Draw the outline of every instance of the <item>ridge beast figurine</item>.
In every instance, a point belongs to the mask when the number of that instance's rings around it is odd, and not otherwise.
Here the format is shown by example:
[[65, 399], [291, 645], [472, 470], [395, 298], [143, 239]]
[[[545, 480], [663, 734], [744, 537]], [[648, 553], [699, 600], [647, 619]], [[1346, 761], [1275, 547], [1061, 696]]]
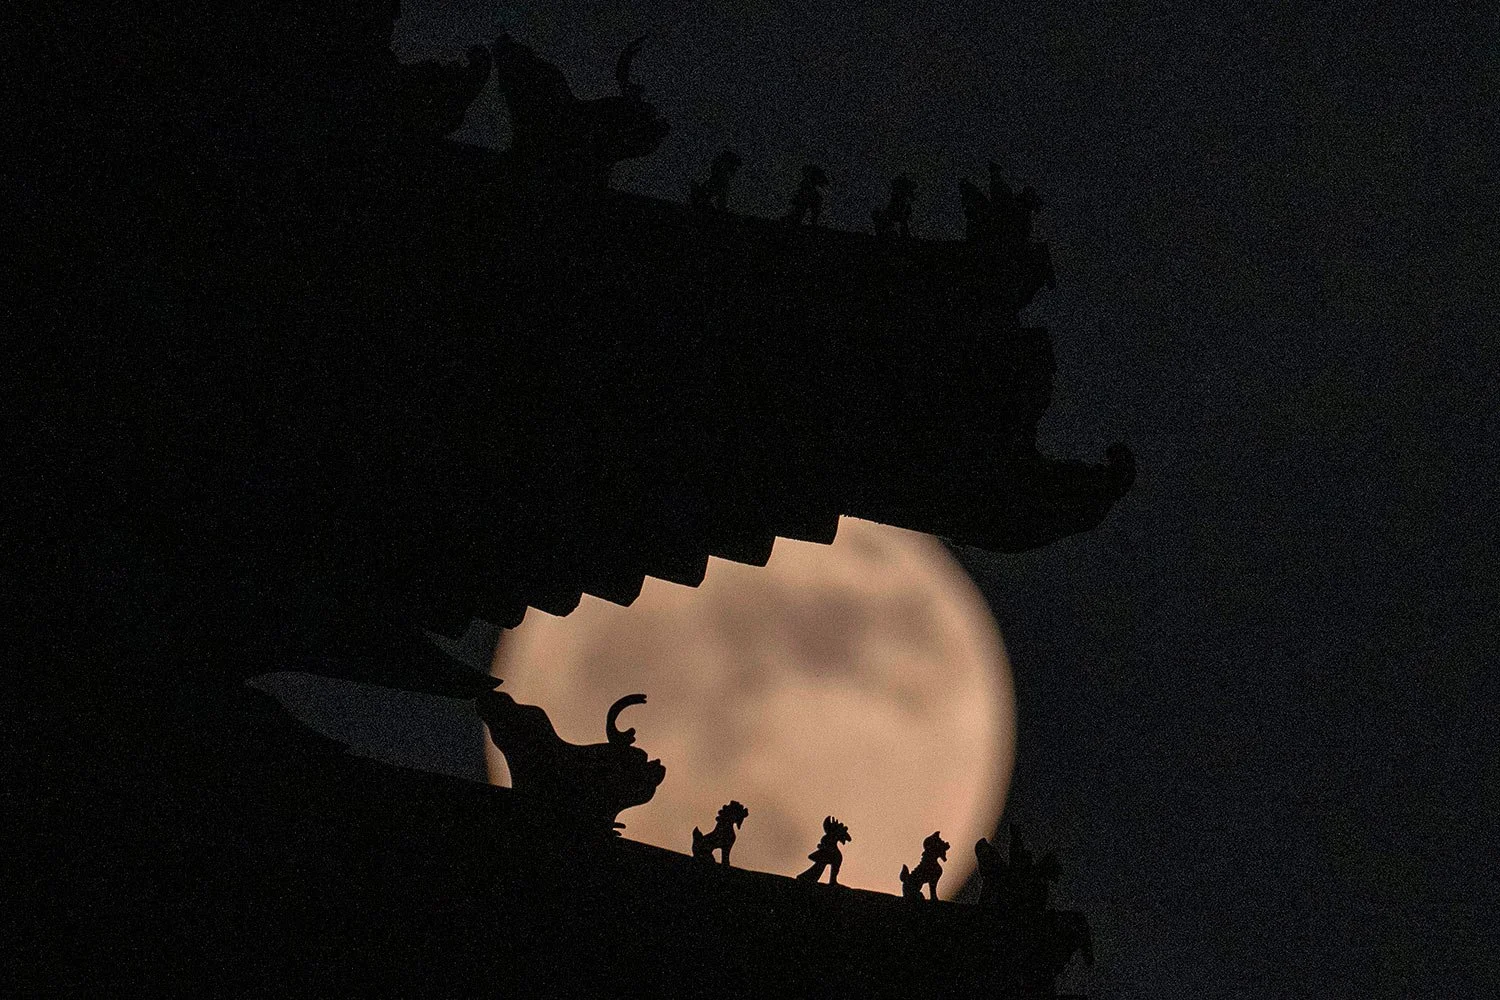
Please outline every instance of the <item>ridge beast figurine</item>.
[[798, 876], [799, 880], [818, 882], [825, 868], [830, 869], [829, 885], [837, 885], [837, 875], [842, 862], [842, 854], [838, 844], [850, 842], [852, 839], [846, 825], [829, 815], [823, 822], [824, 833], [815, 851], [808, 855], [813, 864]]
[[910, 871], [905, 864], [901, 867], [900, 877], [903, 897], [910, 899], [922, 899], [921, 889], [924, 884], [928, 886], [930, 899], [937, 900], [936, 888], [943, 871], [940, 862], [946, 861], [947, 851], [951, 845], [942, 839], [938, 831], [924, 839], [922, 857], [917, 867]]
[[706, 836], [696, 826], [693, 830], [693, 843], [692, 852], [694, 857], [711, 861], [713, 851], [717, 849], [721, 854], [721, 863], [726, 867], [730, 865], [730, 852], [737, 838], [736, 830], [748, 815], [748, 809], [738, 801], [732, 800], [718, 811], [715, 828]]
[[635, 729], [619, 730], [615, 723], [624, 707], [647, 702], [645, 694], [631, 694], [618, 699], [607, 712], [605, 743], [582, 745], [570, 744], [559, 737], [545, 711], [538, 706], [518, 704], [509, 694], [493, 689], [476, 698], [476, 709], [490, 732], [492, 741], [505, 757], [517, 796], [531, 800], [539, 810], [575, 823], [584, 828], [609, 829], [616, 833], [624, 825], [615, 821], [619, 811], [649, 802], [665, 775], [665, 766], [634, 746]]

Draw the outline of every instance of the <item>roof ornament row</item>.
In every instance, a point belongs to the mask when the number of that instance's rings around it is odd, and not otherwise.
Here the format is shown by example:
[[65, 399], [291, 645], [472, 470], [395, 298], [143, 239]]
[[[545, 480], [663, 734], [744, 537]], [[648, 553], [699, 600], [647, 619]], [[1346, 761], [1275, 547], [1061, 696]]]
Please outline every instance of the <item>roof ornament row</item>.
[[[493, 688], [476, 697], [476, 709], [510, 769], [514, 793], [530, 810], [530, 819], [587, 839], [619, 837], [618, 813], [651, 800], [665, 776], [665, 766], [635, 746], [635, 729], [619, 730], [616, 719], [625, 708], [646, 702], [645, 694], [630, 694], [616, 700], [606, 713], [606, 743], [577, 746], [560, 739], [542, 707], [520, 704], [509, 695]], [[998, 932], [1015, 955], [1016, 967], [1028, 987], [1050, 996], [1057, 977], [1077, 953], [1092, 965], [1092, 943], [1088, 923], [1082, 912], [1053, 910], [1049, 895], [1062, 870], [1052, 852], [1035, 861], [1014, 824], [1007, 857], [985, 838], [974, 845], [981, 885], [978, 906], [995, 914]], [[718, 851], [720, 868], [731, 868], [731, 853], [750, 810], [733, 799], [719, 810], [714, 828], [707, 834], [695, 827], [692, 832], [692, 857], [711, 866]], [[923, 840], [921, 859], [915, 868], [901, 867], [899, 881], [903, 899], [934, 903], [950, 845], [937, 830]], [[829, 886], [838, 886], [844, 846], [853, 841], [848, 825], [830, 814], [823, 821], [823, 836], [808, 857], [811, 864], [796, 880], [817, 883], [827, 871]]]
[[[1006, 182], [998, 165], [991, 161], [988, 195], [966, 178], [957, 182], [966, 218], [965, 238], [972, 242], [993, 242], [1003, 250], [1019, 255], [1032, 240], [1033, 219], [1043, 203], [1033, 187], [1027, 185], [1016, 195]], [[732, 148], [724, 148], [711, 162], [707, 179], [689, 183], [689, 206], [701, 212], [728, 213], [731, 184], [744, 163], [740, 155]], [[917, 189], [915, 181], [903, 171], [891, 180], [887, 204], [870, 212], [876, 237], [911, 239], [914, 201]], [[787, 225], [818, 225], [830, 182], [827, 172], [816, 163], [802, 166], [799, 181], [780, 220]]]

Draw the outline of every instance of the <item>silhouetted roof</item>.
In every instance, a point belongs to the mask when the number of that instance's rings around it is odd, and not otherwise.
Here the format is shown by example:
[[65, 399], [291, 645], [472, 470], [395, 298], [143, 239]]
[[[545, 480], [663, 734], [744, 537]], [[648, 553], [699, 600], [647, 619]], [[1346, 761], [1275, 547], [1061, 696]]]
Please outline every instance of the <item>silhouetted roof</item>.
[[[612, 191], [547, 185], [509, 156], [372, 126], [363, 145], [318, 144], [317, 114], [351, 80], [389, 80], [389, 53], [380, 49], [382, 11], [356, 4], [329, 15], [364, 56], [303, 66], [296, 52], [339, 50], [315, 31], [290, 48], [259, 36], [247, 50], [200, 53], [189, 67], [159, 80], [164, 108], [181, 92], [223, 106], [224, 115], [194, 118], [175, 144], [152, 130], [119, 130], [72, 179], [87, 193], [55, 202], [80, 224], [69, 245], [39, 244], [71, 276], [58, 285], [57, 342], [33, 345], [34, 363], [60, 390], [38, 417], [34, 459], [38, 585], [75, 606], [53, 632], [77, 641], [77, 618], [108, 623], [87, 630], [197, 651], [198, 669], [242, 675], [267, 653], [427, 690], [445, 687], [425, 666], [355, 665], [375, 646], [358, 622], [398, 620], [458, 633], [472, 616], [513, 625], [528, 605], [563, 614], [586, 592], [628, 604], [648, 574], [695, 585], [711, 555], [762, 564], [776, 536], [830, 541], [841, 513], [883, 521], [1000, 551], [1021, 551], [1096, 525], [1133, 477], [1128, 455], [1102, 464], [1051, 460], [1024, 447], [1050, 399], [1054, 365], [1047, 331], [1019, 326], [1017, 313], [1051, 277], [1046, 248], [1035, 243], [1008, 257], [986, 242], [896, 240], [715, 213]], [[267, 75], [295, 66], [296, 77], [266, 99], [311, 114], [297, 144], [221, 143], [213, 130], [261, 99]], [[378, 120], [390, 93], [377, 88], [364, 107]], [[213, 88], [204, 83], [222, 59], [233, 66]], [[342, 642], [355, 649], [335, 664], [326, 651]]]

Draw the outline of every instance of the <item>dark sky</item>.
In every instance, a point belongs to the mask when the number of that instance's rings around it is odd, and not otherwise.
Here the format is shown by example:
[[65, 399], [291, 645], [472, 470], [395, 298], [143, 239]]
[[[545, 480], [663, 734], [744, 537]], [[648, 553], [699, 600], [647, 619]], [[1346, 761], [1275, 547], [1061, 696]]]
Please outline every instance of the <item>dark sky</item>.
[[[651, 31], [637, 75], [675, 130], [658, 155], [619, 171], [620, 186], [676, 199], [726, 142], [745, 157], [736, 204], [759, 215], [780, 210], [802, 161], [820, 161], [832, 175], [831, 224], [862, 229], [897, 170], [919, 180], [919, 232], [944, 237], [960, 232], [956, 177], [982, 178], [989, 158], [1043, 193], [1042, 231], [1056, 258], [1060, 281], [1025, 316], [1053, 328], [1060, 373], [1042, 444], [1056, 454], [1094, 456], [1116, 435], [1136, 448], [1143, 476], [1101, 529], [1024, 556], [960, 555], [995, 608], [1015, 663], [1021, 714], [1018, 769], [1008, 813], [1069, 864], [1060, 896], [1091, 916], [1100, 964], [1080, 984], [1094, 997], [1485, 997], [1499, 977], [1496, 640], [1497, 296], [1495, 165], [1500, 16], [1492, 5], [1334, 4], [870, 4], [860, 8], [761, 2], [495, 4], [407, 0], [395, 47], [404, 58], [454, 54], [505, 27], [562, 67], [582, 97], [610, 92], [614, 53], [633, 35]], [[508, 132], [491, 86], [459, 137], [502, 145]]]

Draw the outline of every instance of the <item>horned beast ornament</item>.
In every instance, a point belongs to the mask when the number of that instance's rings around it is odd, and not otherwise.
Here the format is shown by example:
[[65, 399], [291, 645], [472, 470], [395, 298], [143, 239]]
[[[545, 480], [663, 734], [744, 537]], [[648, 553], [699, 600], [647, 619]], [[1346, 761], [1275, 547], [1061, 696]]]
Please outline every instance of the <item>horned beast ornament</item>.
[[476, 710], [488, 728], [492, 741], [505, 757], [516, 794], [539, 811], [583, 829], [616, 831], [624, 825], [615, 821], [619, 811], [648, 802], [664, 778], [665, 766], [634, 746], [635, 728], [620, 731], [616, 721], [623, 708], [647, 702], [645, 694], [631, 694], [618, 699], [606, 713], [606, 743], [583, 745], [570, 744], [559, 737], [545, 711], [538, 706], [518, 704], [509, 694], [493, 689], [476, 698]]

